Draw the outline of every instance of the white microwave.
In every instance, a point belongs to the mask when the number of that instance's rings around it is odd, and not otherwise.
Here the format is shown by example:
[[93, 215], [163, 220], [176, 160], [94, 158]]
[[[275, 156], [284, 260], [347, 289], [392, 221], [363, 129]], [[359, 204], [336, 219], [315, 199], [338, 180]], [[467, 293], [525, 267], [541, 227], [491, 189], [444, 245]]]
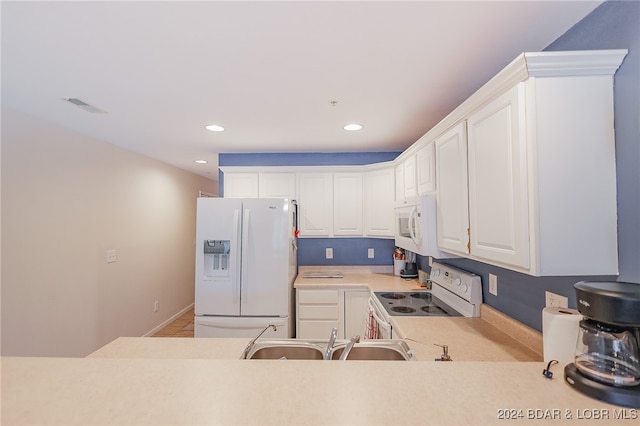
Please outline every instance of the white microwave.
[[395, 231], [395, 245], [404, 249], [423, 256], [431, 256], [437, 258], [446, 258], [453, 257], [440, 251], [437, 245], [436, 214], [436, 198], [435, 194], [424, 194], [417, 197], [409, 199], [402, 205], [398, 206], [394, 209]]

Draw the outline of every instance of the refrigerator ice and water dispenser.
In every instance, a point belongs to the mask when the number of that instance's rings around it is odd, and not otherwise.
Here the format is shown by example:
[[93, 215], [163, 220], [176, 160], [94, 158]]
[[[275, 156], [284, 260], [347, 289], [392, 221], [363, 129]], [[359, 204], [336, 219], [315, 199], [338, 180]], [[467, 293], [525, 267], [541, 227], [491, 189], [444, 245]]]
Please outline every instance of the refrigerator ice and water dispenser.
[[204, 275], [207, 277], [229, 277], [230, 240], [204, 240]]

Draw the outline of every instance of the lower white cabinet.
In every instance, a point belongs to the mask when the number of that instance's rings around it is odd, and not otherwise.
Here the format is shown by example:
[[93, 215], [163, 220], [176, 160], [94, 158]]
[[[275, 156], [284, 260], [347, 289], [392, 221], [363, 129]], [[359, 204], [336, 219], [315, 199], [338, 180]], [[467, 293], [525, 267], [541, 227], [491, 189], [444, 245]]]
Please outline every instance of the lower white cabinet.
[[337, 338], [342, 339], [349, 338], [354, 335], [364, 336], [365, 316], [367, 312], [367, 301], [370, 294], [370, 290], [360, 289], [296, 289], [296, 337], [304, 339], [329, 339], [333, 327], [338, 329]]
[[319, 290], [313, 289], [296, 289], [296, 302], [296, 337], [307, 339], [329, 339], [333, 327], [338, 329], [338, 338], [344, 338], [344, 322], [343, 318], [344, 306], [344, 299], [342, 294], [342, 290], [336, 289]]
[[366, 332], [366, 325], [365, 320], [368, 313], [368, 300], [371, 294], [370, 290], [344, 290], [344, 334], [347, 339], [355, 335], [359, 335], [363, 340]]

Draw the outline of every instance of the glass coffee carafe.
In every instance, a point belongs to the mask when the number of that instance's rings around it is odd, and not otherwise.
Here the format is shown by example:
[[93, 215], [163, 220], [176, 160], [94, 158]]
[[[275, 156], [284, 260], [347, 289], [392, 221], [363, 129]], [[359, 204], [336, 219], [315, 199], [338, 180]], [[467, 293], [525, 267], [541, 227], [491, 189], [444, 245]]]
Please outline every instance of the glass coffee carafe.
[[588, 319], [580, 321], [580, 326], [575, 355], [575, 367], [586, 376], [602, 383], [617, 386], [636, 386], [640, 384], [640, 356], [638, 347], [638, 338], [633, 329], [627, 329], [602, 323]]

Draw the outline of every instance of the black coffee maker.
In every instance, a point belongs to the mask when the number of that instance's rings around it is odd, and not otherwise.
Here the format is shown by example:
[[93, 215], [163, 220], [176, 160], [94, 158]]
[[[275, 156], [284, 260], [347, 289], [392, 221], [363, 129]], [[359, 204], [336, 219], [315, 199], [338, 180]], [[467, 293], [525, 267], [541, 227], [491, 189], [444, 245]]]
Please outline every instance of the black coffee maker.
[[573, 285], [576, 291], [578, 310], [585, 317], [580, 322], [579, 333], [577, 341], [574, 362], [566, 366], [564, 370], [565, 382], [583, 394], [616, 405], [640, 409], [640, 284], [617, 282], [596, 282], [582, 281]]

